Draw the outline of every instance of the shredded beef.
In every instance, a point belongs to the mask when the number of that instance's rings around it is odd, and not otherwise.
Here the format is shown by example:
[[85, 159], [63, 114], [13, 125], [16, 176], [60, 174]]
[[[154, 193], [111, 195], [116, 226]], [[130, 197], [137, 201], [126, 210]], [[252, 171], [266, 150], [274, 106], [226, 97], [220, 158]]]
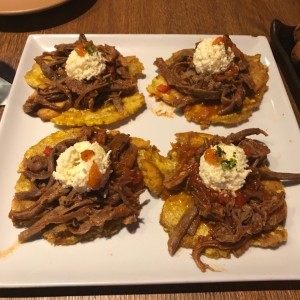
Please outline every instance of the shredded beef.
[[168, 250], [171, 255], [172, 255], [177, 251], [180, 246], [181, 241], [187, 232], [194, 220], [198, 214], [198, 210], [196, 206], [191, 206], [186, 212], [180, 220], [179, 222], [170, 236], [168, 242]]
[[[55, 145], [48, 156], [37, 155], [25, 160], [23, 175], [32, 182], [32, 189], [27, 192], [16, 193], [16, 197], [19, 201], [26, 200], [36, 201], [31, 206], [20, 211], [10, 211], [9, 217], [17, 224], [28, 227], [19, 236], [20, 242], [25, 242], [48, 230], [51, 230], [51, 226], [62, 224], [66, 225], [70, 234], [80, 237], [84, 240], [85, 235], [96, 228], [99, 231], [104, 230], [109, 222], [117, 220], [126, 225], [137, 221], [141, 206], [139, 199], [140, 194], [144, 191], [144, 185], [142, 175], [137, 165], [137, 148], [130, 141], [129, 135], [119, 133], [111, 134], [104, 130], [84, 126], [81, 130], [81, 136], [76, 139], [70, 139], [64, 140]], [[111, 152], [110, 159], [112, 164], [100, 189], [82, 192], [71, 187], [65, 187], [53, 178], [52, 173], [55, 168], [57, 158], [63, 151], [76, 142], [85, 140], [100, 143], [103, 148]]]
[[[45, 88], [41, 89], [37, 89], [35, 93], [27, 99], [23, 106], [23, 110], [28, 114], [35, 115], [40, 108], [47, 108], [59, 112], [65, 111], [72, 107], [79, 109], [88, 109], [95, 110], [103, 105], [107, 101], [113, 100], [116, 93], [120, 98], [131, 95], [137, 91], [137, 80], [130, 75], [126, 60], [113, 46], [105, 45], [96, 46], [105, 58], [107, 66], [105, 71], [91, 79], [79, 81], [75, 79], [68, 77], [65, 70], [65, 63], [71, 51], [75, 49], [77, 45], [89, 43], [86, 38], [82, 33], [76, 43], [55, 45], [55, 51], [49, 52], [44, 52], [42, 55], [35, 58], [36, 63], [39, 65], [45, 77], [51, 80], [50, 84]], [[120, 101], [112, 101], [116, 106], [119, 112], [123, 109], [120, 106]]]
[[[246, 249], [249, 239], [263, 232], [269, 232], [285, 221], [287, 214], [287, 210], [284, 191], [266, 190], [261, 181], [266, 180], [300, 180], [300, 174], [282, 173], [270, 171], [267, 167], [267, 156], [270, 152], [269, 148], [261, 142], [246, 138], [250, 134], [267, 134], [258, 128], [250, 128], [224, 137], [216, 136], [209, 140], [201, 147], [190, 152], [188, 156], [184, 147], [180, 147], [178, 155], [181, 159], [179, 166], [164, 182], [164, 186], [171, 192], [182, 190], [192, 197], [194, 204], [185, 213], [170, 235], [168, 245], [170, 254], [173, 255], [178, 249], [183, 238], [189, 230], [193, 223], [201, 218], [210, 226], [209, 238], [201, 237], [193, 251], [192, 256], [201, 270], [211, 269], [208, 265], [203, 263], [200, 258], [200, 254], [208, 247], [224, 250], [236, 251], [240, 248]], [[199, 175], [199, 160], [204, 151], [210, 147], [221, 143], [234, 144], [243, 148], [248, 160], [249, 167], [251, 171], [247, 177], [244, 186], [239, 190], [237, 195], [224, 191], [220, 193], [204, 185]]]
[[249, 72], [249, 64], [242, 53], [231, 40], [226, 34], [223, 38], [226, 47], [231, 47], [235, 55], [235, 58], [224, 72], [213, 74], [197, 74], [193, 62], [194, 49], [186, 49], [179, 51], [173, 55], [171, 64], [166, 62], [160, 57], [155, 60], [154, 64], [158, 69], [159, 74], [167, 81], [168, 85], [180, 92], [182, 97], [172, 100], [169, 104], [179, 109], [184, 108], [185, 106], [197, 103], [205, 103], [218, 100], [222, 105], [222, 109], [219, 111], [219, 115], [224, 115], [239, 111], [242, 107], [243, 102], [246, 96], [253, 94], [256, 90], [256, 86]]

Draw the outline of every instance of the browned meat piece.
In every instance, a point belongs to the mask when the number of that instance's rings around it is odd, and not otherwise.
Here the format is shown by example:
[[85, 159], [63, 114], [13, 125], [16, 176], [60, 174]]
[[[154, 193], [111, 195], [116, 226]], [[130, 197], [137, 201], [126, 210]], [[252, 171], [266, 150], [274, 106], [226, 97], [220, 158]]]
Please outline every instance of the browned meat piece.
[[191, 206], [185, 213], [180, 220], [178, 224], [177, 224], [169, 238], [168, 243], [168, 250], [171, 255], [174, 255], [180, 246], [181, 241], [183, 237], [184, 237], [188, 230], [188, 229], [198, 214], [198, 210], [196, 206]]
[[171, 71], [169, 67], [162, 58], [157, 58], [154, 63], [158, 68], [161, 75], [165, 78], [167, 82], [170, 86], [174, 86], [177, 90], [191, 96], [196, 97], [194, 100], [194, 103], [206, 100], [215, 100], [219, 99], [220, 95], [220, 91], [208, 90], [206, 90], [202, 88], [200, 88], [195, 85], [190, 86], [192, 85], [183, 84], [181, 79], [175, 72]]

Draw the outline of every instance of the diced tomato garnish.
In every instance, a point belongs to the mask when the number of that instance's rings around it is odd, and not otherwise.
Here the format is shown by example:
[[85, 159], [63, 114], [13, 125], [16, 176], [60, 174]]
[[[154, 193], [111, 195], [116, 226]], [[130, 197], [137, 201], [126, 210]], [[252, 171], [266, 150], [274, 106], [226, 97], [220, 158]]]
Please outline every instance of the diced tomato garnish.
[[81, 158], [82, 160], [87, 162], [88, 161], [93, 157], [95, 153], [93, 152], [95, 151], [87, 149], [82, 152], [81, 153]]
[[75, 50], [79, 57], [80, 56], [82, 57], [85, 56], [87, 52], [85, 48], [83, 43], [79, 44], [75, 47]]
[[53, 148], [49, 146], [46, 146], [43, 152], [46, 156], [49, 156]]
[[93, 162], [88, 175], [88, 179], [87, 183], [88, 187], [89, 187], [95, 190], [100, 188], [101, 187], [101, 183], [103, 178], [103, 174], [100, 171], [96, 163], [94, 162]]
[[169, 90], [172, 88], [168, 85], [161, 84], [157, 86], [157, 91], [162, 92], [160, 93], [165, 93], [169, 91]]
[[230, 77], [235, 78], [239, 75], [239, 69], [234, 65], [232, 65], [230, 69], [225, 72], [225, 75]]
[[240, 208], [241, 207], [244, 205], [246, 200], [244, 195], [239, 191], [237, 191], [236, 194], [235, 201], [235, 205]]
[[220, 164], [220, 160], [217, 154], [215, 149], [214, 148], [211, 148], [207, 149], [204, 153], [204, 157], [206, 161], [210, 164], [214, 166], [219, 166]]
[[247, 157], [251, 156], [252, 152], [250, 147], [243, 146], [242, 148], [244, 152]]
[[229, 201], [231, 199], [229, 195], [225, 193], [220, 193], [218, 197], [219, 204], [220, 202], [222, 205], [226, 205]]

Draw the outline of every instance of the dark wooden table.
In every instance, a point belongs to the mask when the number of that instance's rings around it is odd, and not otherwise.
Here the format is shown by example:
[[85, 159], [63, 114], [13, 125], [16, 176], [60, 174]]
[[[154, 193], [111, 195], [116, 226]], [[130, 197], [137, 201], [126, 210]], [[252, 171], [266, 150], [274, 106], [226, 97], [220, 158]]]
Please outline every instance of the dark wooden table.
[[[0, 16], [0, 76], [12, 81], [28, 35], [38, 33], [84, 33], [159, 34], [220, 34], [227, 33], [231, 35], [264, 35], [270, 40], [270, 27], [273, 19], [278, 19], [286, 24], [295, 25], [300, 22], [300, 1], [292, 0], [265, 0], [257, 1], [246, 0], [242, 1], [236, 0], [227, 1], [219, 0], [188, 0], [184, 1], [174, 0], [86, 0], [82, 1], [74, 0], [50, 10], [25, 15], [11, 16]], [[300, 282], [282, 281], [284, 282], [265, 282], [239, 283], [148, 286], [72, 288], [26, 289], [0, 289], [0, 297], [29, 297], [30, 300], [37, 299], [66, 300], [66, 299], [83, 300], [97, 299], [114, 300], [119, 299], [134, 300], [197, 299], [221, 299], [225, 300], [244, 299], [254, 300], [259, 299], [300, 299]], [[296, 108], [293, 99], [288, 91], [297, 118], [299, 121], [299, 113]]]

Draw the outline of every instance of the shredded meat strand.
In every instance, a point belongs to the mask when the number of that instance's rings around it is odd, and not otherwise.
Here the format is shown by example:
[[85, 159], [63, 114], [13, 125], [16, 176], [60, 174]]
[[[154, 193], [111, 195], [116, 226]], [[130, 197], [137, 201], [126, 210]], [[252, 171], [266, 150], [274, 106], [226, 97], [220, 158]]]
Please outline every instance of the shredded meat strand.
[[188, 229], [197, 215], [198, 214], [198, 210], [196, 206], [191, 206], [185, 213], [182, 217], [174, 230], [170, 235], [168, 242], [168, 250], [171, 255], [174, 255], [180, 246], [180, 243], [182, 239], [185, 235], [187, 233]]

